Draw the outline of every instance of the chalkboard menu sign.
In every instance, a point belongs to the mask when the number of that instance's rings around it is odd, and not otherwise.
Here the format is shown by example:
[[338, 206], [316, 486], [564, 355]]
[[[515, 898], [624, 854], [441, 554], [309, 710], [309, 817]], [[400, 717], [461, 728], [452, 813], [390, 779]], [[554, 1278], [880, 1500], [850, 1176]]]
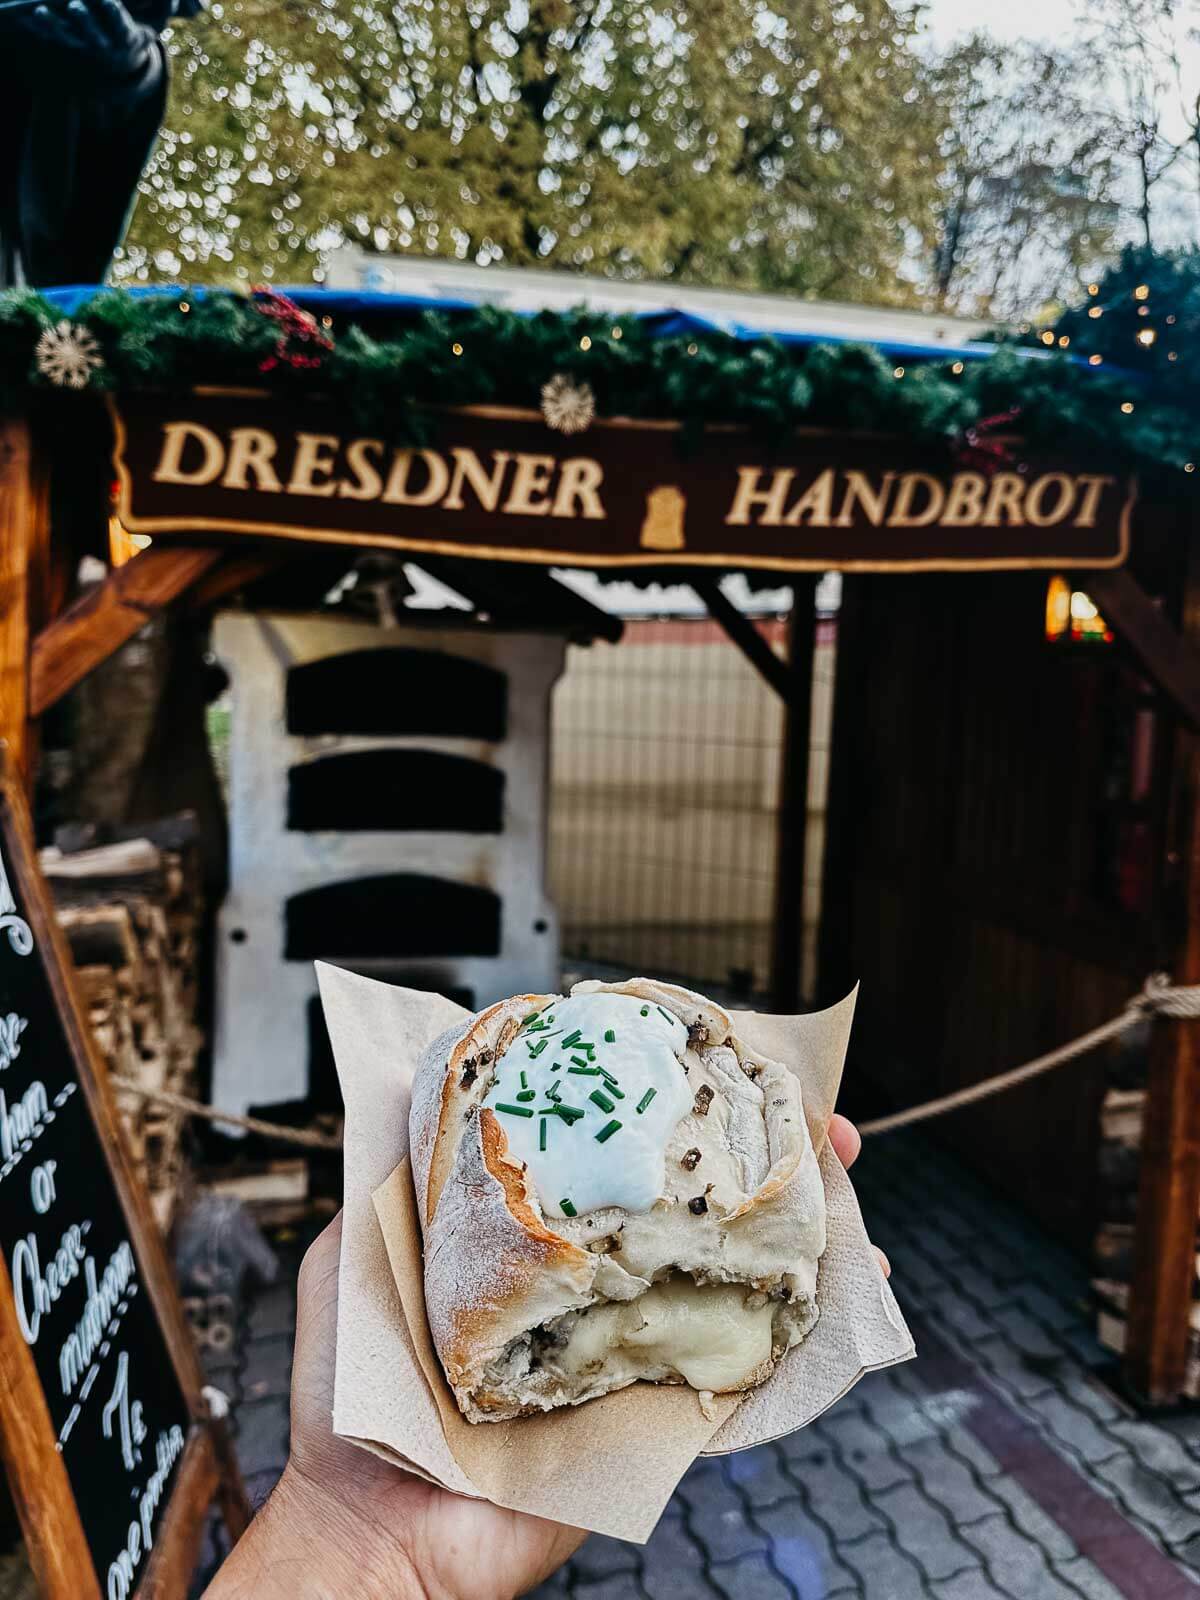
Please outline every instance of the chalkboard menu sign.
[[[46, 1595], [122, 1599], [144, 1593], [165, 1542], [176, 1555], [192, 1542], [179, 1530], [163, 1541], [172, 1506], [185, 1503], [196, 1530], [222, 1474], [212, 1430], [199, 1420], [199, 1375], [156, 1230], [127, 1167], [113, 1111], [74, 994], [69, 966], [36, 862], [20, 795], [7, 783], [0, 786], [0, 1258], [0, 1372], [0, 1443], [36, 1574]], [[183, 1573], [163, 1593], [184, 1593]]]

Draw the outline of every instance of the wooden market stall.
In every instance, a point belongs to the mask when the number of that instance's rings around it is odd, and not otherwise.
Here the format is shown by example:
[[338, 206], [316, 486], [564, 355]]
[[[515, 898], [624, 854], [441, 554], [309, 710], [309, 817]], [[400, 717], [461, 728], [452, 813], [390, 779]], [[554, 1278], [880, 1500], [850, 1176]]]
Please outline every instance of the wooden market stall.
[[[164, 606], [205, 610], [313, 553], [391, 549], [537, 598], [544, 622], [556, 622], [549, 567], [689, 577], [725, 629], [788, 704], [783, 789], [794, 815], [805, 806], [814, 575], [839, 569], [845, 576], [822, 935], [822, 985], [829, 995], [863, 975], [864, 1084], [872, 1034], [891, 1031], [897, 1061], [875, 1104], [917, 1102], [1001, 1068], [1107, 1018], [1159, 966], [1181, 985], [1200, 983], [1199, 641], [1195, 638], [1194, 499], [1186, 471], [1186, 429], [1148, 396], [1146, 375], [1042, 350], [854, 345], [707, 325], [688, 316], [526, 315], [370, 295], [229, 296], [166, 292], [26, 301], [5, 327], [9, 351], [56, 347], [5, 424], [0, 569], [0, 731], [29, 777], [36, 768], [37, 719]], [[1200, 1191], [1200, 1070], [1193, 1022], [1153, 1021], [1128, 1368], [1140, 1393], [1161, 1400], [1180, 1390]], [[1098, 1079], [1087, 1063], [953, 1128], [959, 1149], [995, 1152], [995, 1176], [1077, 1243], [1085, 1230], [1081, 1186]], [[71, 415], [97, 417], [96, 391], [109, 408], [119, 527], [150, 546], [72, 602], [69, 582], [87, 515], [51, 511], [49, 485], [71, 473]], [[1097, 891], [1090, 860], [1107, 845], [1093, 799], [1106, 780], [1112, 704], [1128, 694], [1157, 718], [1139, 843], [1147, 864], [1127, 903]], [[1049, 653], [1042, 626], [1047, 580], [1061, 573], [1094, 598], [1118, 643], [1099, 663]], [[774, 990], [780, 1008], [797, 1004], [803, 821], [781, 830]], [[785, 576], [795, 586], [788, 659], [782, 662], [717, 586], [726, 571]], [[1136, 408], [1157, 420], [1154, 450], [1129, 419]]]

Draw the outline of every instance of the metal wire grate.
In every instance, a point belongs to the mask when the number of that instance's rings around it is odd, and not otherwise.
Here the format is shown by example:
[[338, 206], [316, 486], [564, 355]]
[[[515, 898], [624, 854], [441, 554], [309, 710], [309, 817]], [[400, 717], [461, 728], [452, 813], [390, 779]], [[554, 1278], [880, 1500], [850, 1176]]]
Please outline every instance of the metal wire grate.
[[[553, 709], [551, 813], [551, 885], [562, 919], [564, 957], [569, 961], [615, 965], [761, 995], [768, 983], [775, 876], [783, 708], [777, 697], [712, 621], [703, 619], [632, 620], [620, 645], [570, 650], [567, 672], [556, 690]], [[759, 625], [774, 648], [783, 651], [786, 625], [770, 620]]]

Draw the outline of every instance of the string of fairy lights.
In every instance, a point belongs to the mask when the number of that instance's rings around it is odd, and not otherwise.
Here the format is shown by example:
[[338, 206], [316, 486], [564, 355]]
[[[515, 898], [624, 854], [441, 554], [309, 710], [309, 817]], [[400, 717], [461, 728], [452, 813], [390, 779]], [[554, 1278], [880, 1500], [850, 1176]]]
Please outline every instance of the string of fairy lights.
[[[1035, 330], [1024, 324], [1020, 331], [1055, 353], [1075, 349], [1078, 358], [1092, 368], [1108, 365], [1124, 375], [1131, 358], [1139, 358], [1135, 371], [1139, 379], [1146, 379], [1152, 368], [1147, 368], [1146, 358], [1153, 351], [1156, 360], [1175, 367], [1181, 358], [1178, 310], [1154, 311], [1154, 286], [1143, 278], [1129, 286], [1125, 274], [1113, 274], [1108, 283], [1094, 282], [1086, 284], [1086, 302], [1053, 325]], [[1115, 402], [1118, 412], [1127, 418], [1138, 410], [1139, 398], [1126, 393]], [[1085, 349], [1101, 333], [1107, 334], [1107, 350]], [[1198, 462], [1188, 460], [1178, 463], [1188, 475], [1195, 471]], [[1117, 323], [1117, 334], [1108, 334], [1111, 323]], [[1102, 331], [1098, 324], [1108, 320]], [[1074, 324], [1079, 331], [1069, 331]]]
[[[1136, 311], [1139, 318], [1147, 317], [1152, 313], [1148, 303], [1151, 291], [1149, 284], [1140, 283], [1132, 291], [1133, 299], [1137, 302]], [[1071, 344], [1071, 335], [1046, 328], [1038, 336], [1042, 344], [1066, 350]], [[1159, 336], [1157, 328], [1148, 324], [1136, 330], [1133, 336], [1135, 343], [1143, 349], [1149, 349], [1155, 345]], [[1108, 308], [1099, 302], [1088, 306], [1087, 313], [1089, 320], [1098, 321]], [[1087, 355], [1088, 364], [1095, 367], [1103, 364], [1104, 356], [1098, 351]], [[1088, 297], [1098, 297], [1102, 286], [1094, 282], [1087, 285]], [[1177, 317], [1173, 312], [1164, 317], [1165, 326], [1172, 327], [1177, 323]], [[1166, 359], [1171, 362], [1178, 361], [1179, 352], [1171, 349], [1166, 351]]]
[[1093, 453], [1195, 473], [1200, 403], [1184, 354], [1187, 333], [1200, 326], [1200, 264], [1184, 259], [1127, 256], [1051, 326], [1023, 329], [989, 353], [892, 358], [875, 346], [735, 338], [713, 328], [665, 332], [651, 321], [578, 311], [529, 315], [492, 306], [411, 314], [308, 310], [276, 291], [169, 290], [143, 295], [101, 290], [65, 314], [54, 303], [28, 290], [0, 293], [0, 403], [22, 407], [65, 404], [106, 392], [187, 390], [199, 385], [259, 388], [332, 406], [400, 444], [429, 437], [431, 406], [497, 404], [537, 409], [552, 384], [559, 404], [573, 395], [576, 421], [616, 415], [677, 421], [684, 448], [694, 447], [705, 425], [741, 423], [776, 442], [797, 425], [890, 431], [968, 451], [1000, 416], [1033, 452], [1041, 444]]

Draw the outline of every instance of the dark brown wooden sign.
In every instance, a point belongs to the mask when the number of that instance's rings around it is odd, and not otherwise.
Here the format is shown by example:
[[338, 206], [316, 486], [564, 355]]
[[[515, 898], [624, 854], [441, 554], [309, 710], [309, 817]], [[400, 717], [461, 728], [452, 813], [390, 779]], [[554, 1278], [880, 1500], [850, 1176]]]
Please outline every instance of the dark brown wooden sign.
[[245, 1498], [223, 1429], [204, 1420], [200, 1372], [157, 1229], [144, 1194], [130, 1173], [107, 1085], [74, 991], [71, 969], [36, 860], [23, 798], [14, 784], [0, 779], [0, 1449], [41, 1592], [51, 1600], [149, 1600], [185, 1594], [208, 1504], [219, 1494], [234, 1535], [245, 1525]]
[[987, 474], [899, 437], [800, 431], [774, 449], [738, 428], [711, 428], [690, 444], [675, 424], [608, 419], [570, 437], [550, 428], [539, 414], [485, 407], [431, 412], [426, 446], [399, 449], [330, 414], [265, 395], [202, 393], [180, 398], [137, 393], [114, 406], [121, 518], [131, 531], [155, 534], [238, 533], [387, 546], [417, 551], [583, 566], [669, 565], [810, 570], [983, 569], [1120, 565], [1127, 556], [1135, 481], [1099, 467], [1017, 453], [1012, 464]]

